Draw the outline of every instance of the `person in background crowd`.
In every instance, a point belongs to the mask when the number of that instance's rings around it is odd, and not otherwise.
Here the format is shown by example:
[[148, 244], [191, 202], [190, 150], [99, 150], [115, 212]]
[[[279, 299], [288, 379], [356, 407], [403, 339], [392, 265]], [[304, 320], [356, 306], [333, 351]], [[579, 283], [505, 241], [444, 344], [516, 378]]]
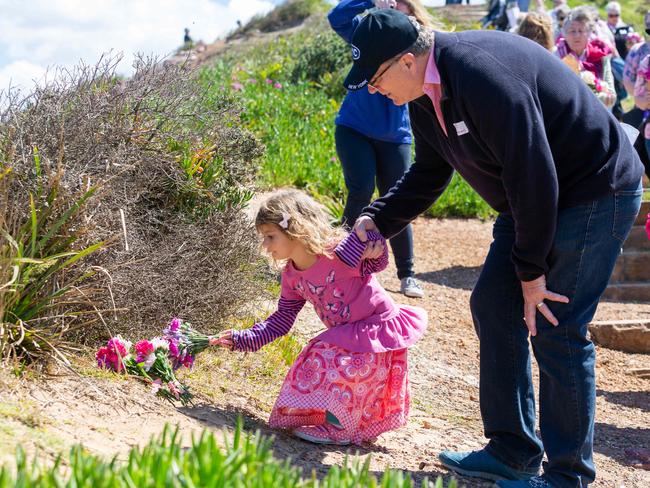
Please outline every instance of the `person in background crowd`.
[[554, 41], [557, 42], [562, 35], [562, 29], [565, 21], [571, 10], [571, 8], [565, 3], [560, 5], [552, 10], [553, 14], [555, 15], [550, 17], [553, 19], [553, 27]]
[[193, 40], [189, 34], [189, 30], [190, 29], [186, 28], [184, 30], [184, 45], [187, 47], [191, 46], [193, 44]]
[[551, 52], [555, 43], [553, 35], [552, 20], [548, 14], [539, 12], [528, 12], [519, 25], [517, 30], [517, 34], [532, 40], [536, 42]]
[[492, 27], [499, 30], [507, 30], [507, 18], [505, 14], [506, 3], [505, 0], [490, 0], [488, 3], [487, 14], [480, 20], [481, 28], [486, 29]]
[[640, 128], [645, 142], [645, 154], [641, 155], [641, 159], [645, 166], [646, 175], [650, 178], [650, 55], [646, 55], [640, 62], [637, 71], [634, 94], [636, 107], [643, 111], [643, 120]]
[[[460, 473], [495, 480], [501, 488], [582, 488], [594, 481], [593, 442], [596, 399], [595, 370], [596, 352], [587, 330], [640, 206], [642, 166], [624, 130], [580, 80], [540, 46], [500, 32], [477, 30], [447, 33], [425, 28], [395, 10], [378, 10], [362, 19], [351, 41], [360, 50], [344, 83], [348, 89], [366, 89], [388, 96], [396, 105], [408, 104], [415, 142], [415, 162], [392, 190], [364, 209], [354, 228], [361, 242], [366, 240], [366, 231], [378, 230], [384, 237], [393, 235], [438, 200], [456, 170], [499, 214], [493, 229], [494, 238], [469, 302], [480, 345], [480, 405], [488, 446], [476, 452], [440, 452], [442, 464]], [[536, 430], [535, 398], [531, 368], [531, 346], [539, 367], [540, 439]], [[542, 477], [538, 472], [546, 453]]]
[[631, 32], [634, 32], [634, 27], [622, 21], [621, 12], [621, 7], [619, 3], [613, 0], [606, 5], [605, 9], [607, 16], [607, 26], [614, 36], [615, 46], [620, 58], [625, 59], [628, 51], [628, 48], [626, 44], [628, 36]]
[[648, 55], [650, 54], [650, 10], [648, 10], [644, 17], [644, 25], [646, 36], [646, 41], [638, 43], [630, 48], [625, 61], [625, 65], [623, 73], [623, 80], [624, 86], [628, 93], [634, 93], [634, 89], [637, 76], [637, 72], [640, 61]]
[[616, 100], [610, 61], [613, 50], [611, 46], [602, 40], [592, 36], [595, 23], [588, 9], [584, 7], [577, 7], [572, 9], [563, 26], [563, 36], [558, 41], [556, 55], [571, 67], [587, 84], [607, 108], [612, 108]]
[[[347, 92], [336, 119], [335, 140], [337, 153], [342, 166], [348, 194], [343, 215], [345, 225], [352, 226], [363, 208], [370, 203], [376, 186], [382, 196], [403, 176], [411, 161], [411, 135], [407, 108], [395, 106], [389, 99], [381, 95], [370, 95], [367, 90]], [[363, 12], [374, 7], [383, 8], [394, 8], [416, 18], [419, 22], [430, 26], [433, 20], [418, 0], [342, 0], [328, 15], [329, 24], [345, 41], [349, 42]], [[413, 234], [412, 227], [408, 226], [404, 231], [390, 239], [400, 284], [400, 292], [411, 298], [422, 298], [424, 292], [414, 276]]]
[[614, 37], [616, 51], [611, 61], [612, 69], [614, 77], [614, 87], [617, 95], [617, 99], [612, 111], [615, 116], [620, 119], [624, 113], [620, 102], [627, 97], [627, 93], [623, 85], [623, 73], [625, 62], [625, 58], [628, 52], [627, 41], [628, 35], [634, 31], [633, 27], [625, 23], [621, 18], [621, 7], [618, 2], [613, 1], [607, 4], [605, 8], [607, 16], [607, 25]]

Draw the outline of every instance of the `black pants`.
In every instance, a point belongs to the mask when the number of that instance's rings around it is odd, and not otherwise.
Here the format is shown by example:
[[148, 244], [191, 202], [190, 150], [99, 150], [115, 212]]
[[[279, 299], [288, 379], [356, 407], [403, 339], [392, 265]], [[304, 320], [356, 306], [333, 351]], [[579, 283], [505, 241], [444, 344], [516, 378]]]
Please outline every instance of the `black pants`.
[[[384, 195], [401, 177], [410, 165], [410, 145], [385, 142], [367, 137], [359, 132], [344, 126], [337, 125], [335, 133], [336, 149], [341, 162], [348, 194], [344, 211], [344, 224], [351, 227], [357, 219], [363, 208], [370, 203], [376, 186], [380, 195]], [[413, 236], [411, 224], [389, 241], [394, 255], [398, 278], [413, 276]]]

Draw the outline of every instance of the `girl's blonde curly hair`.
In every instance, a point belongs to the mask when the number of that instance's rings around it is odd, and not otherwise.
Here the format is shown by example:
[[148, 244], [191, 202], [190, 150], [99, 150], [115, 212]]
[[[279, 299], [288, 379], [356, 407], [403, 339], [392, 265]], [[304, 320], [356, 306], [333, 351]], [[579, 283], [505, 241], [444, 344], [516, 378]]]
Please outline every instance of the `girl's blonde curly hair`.
[[255, 219], [255, 226], [259, 230], [261, 225], [268, 224], [277, 225], [289, 238], [301, 241], [311, 254], [331, 256], [335, 246], [346, 234], [344, 230], [334, 226], [330, 223], [328, 213], [324, 206], [318, 203], [305, 193], [294, 189], [287, 189], [275, 192], [268, 197], [260, 206]]

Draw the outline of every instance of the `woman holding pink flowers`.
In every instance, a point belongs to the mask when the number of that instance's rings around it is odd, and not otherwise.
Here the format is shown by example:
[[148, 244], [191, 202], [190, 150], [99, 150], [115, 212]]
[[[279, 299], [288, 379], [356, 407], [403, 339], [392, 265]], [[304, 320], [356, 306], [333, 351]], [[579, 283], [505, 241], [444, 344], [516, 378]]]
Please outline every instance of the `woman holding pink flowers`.
[[558, 39], [556, 55], [565, 61], [585, 82], [592, 90], [600, 101], [610, 110], [616, 102], [616, 94], [614, 88], [614, 80], [611, 65], [612, 48], [606, 42], [593, 36], [594, 26], [594, 20], [588, 9], [584, 7], [576, 7], [570, 12], [563, 25], [563, 36]]
[[382, 433], [406, 425], [409, 409], [409, 391], [407, 349], [421, 338], [427, 326], [426, 312], [418, 307], [396, 305], [373, 275], [386, 267], [388, 258], [385, 240], [378, 234], [370, 234], [368, 242], [362, 243], [355, 234], [348, 235], [330, 225], [326, 211], [304, 193], [295, 189], [276, 192], [262, 204], [256, 216], [256, 228], [263, 237], [262, 246], [275, 262], [284, 263], [281, 294], [277, 311], [263, 321], [246, 330], [223, 332], [210, 343], [239, 351], [254, 351], [288, 333], [304, 304], [309, 301], [327, 328], [308, 343], [289, 370], [269, 420], [271, 427], [291, 429], [297, 437], [315, 443], [343, 445], [373, 440]]

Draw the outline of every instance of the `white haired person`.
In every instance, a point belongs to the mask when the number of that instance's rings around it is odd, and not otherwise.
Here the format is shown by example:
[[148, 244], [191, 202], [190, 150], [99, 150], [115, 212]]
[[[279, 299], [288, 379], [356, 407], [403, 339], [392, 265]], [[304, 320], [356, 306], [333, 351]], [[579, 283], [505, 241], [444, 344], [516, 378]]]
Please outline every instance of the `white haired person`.
[[[345, 81], [345, 87], [362, 87], [386, 95], [399, 105], [407, 103], [415, 141], [415, 163], [393, 189], [366, 208], [353, 228], [363, 242], [369, 230], [390, 237], [436, 202], [456, 170], [499, 214], [493, 226], [493, 239], [469, 304], [480, 346], [480, 410], [488, 443], [483, 449], [471, 452], [440, 452], [441, 463], [460, 474], [495, 480], [500, 488], [583, 488], [594, 481], [593, 445], [596, 407], [595, 348], [588, 336], [588, 327], [611, 275], [620, 249], [634, 223], [641, 204], [643, 167], [621, 124], [614, 119], [577, 76], [538, 44], [506, 33], [481, 29], [448, 33], [424, 28], [395, 10], [373, 11], [360, 22], [351, 41], [361, 51]], [[531, 347], [539, 368], [539, 433], [536, 427], [536, 397], [533, 384]]]
[[582, 7], [577, 7], [570, 12], [563, 25], [563, 36], [558, 40], [557, 45], [556, 55], [574, 70], [587, 84], [592, 90], [600, 101], [609, 109], [613, 107], [616, 100], [616, 94], [614, 88], [614, 80], [611, 65], [611, 59], [613, 51], [609, 44], [598, 38], [592, 37], [595, 21], [586, 8]]

